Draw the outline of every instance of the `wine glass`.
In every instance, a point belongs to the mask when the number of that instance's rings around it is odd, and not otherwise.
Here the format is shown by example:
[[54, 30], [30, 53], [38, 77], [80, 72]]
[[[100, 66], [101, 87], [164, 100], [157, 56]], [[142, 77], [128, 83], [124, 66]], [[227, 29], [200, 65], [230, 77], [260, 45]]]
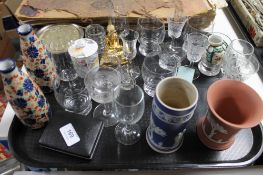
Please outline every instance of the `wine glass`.
[[259, 63], [257, 59], [253, 56], [254, 50], [254, 48], [252, 44], [247, 41], [240, 39], [234, 39], [227, 48], [223, 59], [223, 69], [224, 77], [230, 79], [238, 80], [240, 81], [244, 81], [250, 77], [250, 76], [258, 71], [259, 67]]
[[144, 97], [144, 93], [142, 89], [137, 85], [135, 85], [132, 87], [128, 89], [125, 87], [123, 88], [121, 84], [114, 89], [114, 104], [116, 116], [118, 119], [119, 123], [115, 128], [115, 136], [118, 142], [125, 145], [131, 145], [139, 141], [141, 135], [141, 131], [140, 126], [136, 123], [140, 120], [143, 115], [145, 106]]
[[112, 107], [113, 95], [113, 91], [121, 82], [121, 76], [119, 72], [113, 68], [101, 66], [102, 67], [91, 69], [93, 70], [89, 71], [84, 80], [86, 88], [87, 88], [90, 95], [95, 102], [102, 103], [96, 107], [93, 113], [93, 117], [99, 119], [103, 122], [105, 127], [114, 126], [117, 122], [117, 120], [113, 111]]
[[210, 34], [214, 32], [214, 20], [216, 13], [212, 10], [206, 15], [199, 15], [188, 18], [188, 20], [187, 20], [183, 31], [184, 41], [182, 48], [187, 52], [187, 35], [190, 33], [196, 32], [199, 33], [209, 36]]
[[178, 17], [180, 18], [174, 17], [169, 17], [168, 20], [168, 36], [172, 38], [172, 40], [169, 46], [170, 49], [172, 50], [179, 46], [177, 40], [181, 35], [182, 33], [183, 28], [188, 18], [186, 17]]
[[54, 95], [58, 104], [62, 106], [66, 111], [75, 113], [83, 115], [88, 115], [92, 108], [92, 104], [90, 96], [84, 84], [83, 78], [79, 77], [75, 71], [74, 69], [63, 69], [58, 75], [55, 80], [54, 85]]
[[200, 75], [200, 73], [198, 69], [194, 67], [194, 63], [196, 63], [200, 61], [202, 57], [202, 56], [205, 52], [207, 47], [208, 47], [209, 43], [208, 42], [208, 37], [205, 35], [200, 33], [194, 32], [189, 34], [188, 33], [187, 40], [187, 58], [190, 63], [188, 67], [195, 69], [195, 71], [194, 75], [193, 80], [197, 79]]
[[128, 70], [132, 78], [136, 78], [140, 75], [140, 71], [138, 67], [134, 67], [132, 63], [132, 60], [136, 57], [137, 53], [136, 44], [139, 37], [139, 33], [137, 31], [130, 29], [128, 29], [121, 32], [120, 37], [122, 41], [123, 45], [123, 53], [126, 59], [128, 60], [129, 64]]

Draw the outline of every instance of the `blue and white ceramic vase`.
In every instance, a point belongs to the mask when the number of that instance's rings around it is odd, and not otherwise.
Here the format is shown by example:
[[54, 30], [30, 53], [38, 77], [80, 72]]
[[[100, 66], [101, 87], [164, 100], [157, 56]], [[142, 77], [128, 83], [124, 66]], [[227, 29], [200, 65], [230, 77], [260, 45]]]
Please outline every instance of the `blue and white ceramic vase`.
[[23, 62], [31, 78], [37, 83], [44, 93], [48, 93], [53, 91], [53, 84], [56, 77], [56, 69], [50, 54], [45, 47], [41, 41], [36, 35], [32, 29], [32, 26], [28, 24], [23, 24], [17, 28], [17, 31], [20, 36], [20, 47], [22, 52], [23, 58]]
[[191, 83], [185, 80], [175, 77], [169, 77], [160, 81], [156, 88], [155, 95], [153, 99], [152, 105], [152, 109], [149, 127], [147, 128], [146, 135], [146, 139], [149, 146], [155, 151], [161, 153], [170, 153], [174, 152], [180, 148], [183, 142], [184, 134], [186, 131], [187, 125], [192, 117], [196, 108], [198, 99], [198, 92], [195, 86]]
[[0, 59], [0, 71], [2, 79], [4, 85], [4, 89], [6, 96], [17, 116], [23, 124], [33, 129], [37, 129], [43, 127], [49, 120], [50, 115], [51, 115], [49, 103], [47, 101], [43, 93], [36, 83], [26, 74], [22, 72], [17, 68], [14, 60], [8, 58], [6, 59]]

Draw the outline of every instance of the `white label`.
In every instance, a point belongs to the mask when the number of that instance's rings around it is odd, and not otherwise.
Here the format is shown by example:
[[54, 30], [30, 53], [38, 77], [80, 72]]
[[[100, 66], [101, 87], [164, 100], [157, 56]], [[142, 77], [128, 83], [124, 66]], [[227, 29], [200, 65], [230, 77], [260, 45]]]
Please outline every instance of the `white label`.
[[71, 123], [68, 124], [60, 128], [60, 131], [67, 145], [67, 146], [71, 146], [80, 141], [80, 139], [73, 126]]

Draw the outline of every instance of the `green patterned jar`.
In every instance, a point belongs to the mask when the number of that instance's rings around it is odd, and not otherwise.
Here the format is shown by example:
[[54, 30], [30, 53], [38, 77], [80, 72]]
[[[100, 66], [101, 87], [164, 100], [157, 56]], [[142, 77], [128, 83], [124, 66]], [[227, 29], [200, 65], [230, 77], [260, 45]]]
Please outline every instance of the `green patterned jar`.
[[206, 51], [206, 52], [205, 56], [204, 54], [201, 61], [198, 66], [199, 69], [202, 74], [209, 76], [214, 76], [218, 74], [220, 72], [222, 64], [222, 60], [224, 56], [225, 51], [228, 45], [231, 41], [228, 36], [225, 35], [220, 33], [214, 33], [210, 35], [208, 39], [209, 45]]

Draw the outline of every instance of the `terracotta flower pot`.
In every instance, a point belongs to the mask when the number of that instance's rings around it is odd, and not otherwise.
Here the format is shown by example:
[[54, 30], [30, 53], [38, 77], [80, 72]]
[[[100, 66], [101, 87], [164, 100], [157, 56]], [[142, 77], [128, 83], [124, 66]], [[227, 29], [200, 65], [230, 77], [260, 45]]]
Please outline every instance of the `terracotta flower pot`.
[[207, 94], [207, 100], [209, 109], [205, 117], [200, 118], [197, 123], [197, 133], [201, 142], [209, 148], [216, 150], [223, 150], [229, 148], [233, 144], [235, 139], [235, 135], [240, 129], [253, 127], [259, 124], [263, 119], [263, 103], [261, 97], [251, 88], [247, 85], [239, 81], [233, 80], [219, 80], [212, 84], [209, 88]]

